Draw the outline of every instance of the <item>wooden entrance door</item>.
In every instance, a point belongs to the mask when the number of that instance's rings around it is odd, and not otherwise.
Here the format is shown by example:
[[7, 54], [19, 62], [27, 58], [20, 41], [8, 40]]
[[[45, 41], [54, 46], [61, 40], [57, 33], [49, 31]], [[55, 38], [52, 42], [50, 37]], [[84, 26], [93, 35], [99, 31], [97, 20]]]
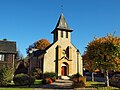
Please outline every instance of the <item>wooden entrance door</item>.
[[67, 67], [66, 66], [62, 66], [61, 71], [62, 76], [66, 76], [67, 74]]

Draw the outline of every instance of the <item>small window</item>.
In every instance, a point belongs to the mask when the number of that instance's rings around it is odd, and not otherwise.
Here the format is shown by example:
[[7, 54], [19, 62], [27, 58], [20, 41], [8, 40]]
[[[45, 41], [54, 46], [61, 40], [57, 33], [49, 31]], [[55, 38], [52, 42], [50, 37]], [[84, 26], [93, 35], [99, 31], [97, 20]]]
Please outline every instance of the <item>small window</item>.
[[58, 32], [55, 32], [54, 35], [54, 40], [57, 40], [58, 34]]
[[68, 38], [68, 32], [66, 32], [66, 38]]
[[63, 31], [61, 31], [61, 37], [63, 37]]
[[4, 61], [4, 55], [2, 54], [0, 54], [0, 61]]

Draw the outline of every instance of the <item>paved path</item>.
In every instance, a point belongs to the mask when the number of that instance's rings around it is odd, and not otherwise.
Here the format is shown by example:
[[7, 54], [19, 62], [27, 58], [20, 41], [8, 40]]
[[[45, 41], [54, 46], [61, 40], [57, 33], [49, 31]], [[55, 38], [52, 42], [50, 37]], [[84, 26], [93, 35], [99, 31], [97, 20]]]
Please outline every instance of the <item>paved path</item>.
[[58, 79], [60, 80], [56, 80], [56, 82], [54, 82], [51, 84], [43, 85], [35, 89], [36, 90], [40, 90], [44, 89], [48, 90], [52, 89], [59, 90], [63, 89], [67, 89], [71, 90], [69, 89], [73, 90], [72, 85], [72, 81], [68, 80], [62, 80]]
[[98, 90], [94, 88], [93, 89], [91, 88], [86, 88], [88, 89], [83, 88], [79, 88], [73, 89], [72, 85], [72, 81], [68, 80], [64, 80], [58, 79], [60, 80], [55, 80], [57, 81], [51, 84], [43, 85], [37, 88], [34, 89], [37, 90]]

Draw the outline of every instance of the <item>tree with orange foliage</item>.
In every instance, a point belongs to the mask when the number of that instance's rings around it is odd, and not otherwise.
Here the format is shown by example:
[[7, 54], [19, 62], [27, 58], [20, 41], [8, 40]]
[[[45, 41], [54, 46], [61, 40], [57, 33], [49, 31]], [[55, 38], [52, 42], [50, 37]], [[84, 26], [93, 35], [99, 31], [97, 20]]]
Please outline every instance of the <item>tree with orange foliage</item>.
[[92, 67], [92, 60], [88, 60], [88, 55], [86, 53], [81, 57], [83, 58], [84, 66], [85, 69], [91, 71], [89, 72], [93, 72], [94, 71]]
[[45, 39], [42, 39], [34, 43], [34, 48], [38, 49], [43, 50], [50, 45], [50, 42], [49, 41]]
[[40, 50], [45, 50], [45, 48], [47, 48], [50, 44], [50, 42], [49, 41], [45, 39], [42, 39], [37, 41], [31, 45], [29, 45], [29, 46], [26, 50], [27, 54], [29, 54], [29, 51], [33, 49]]
[[88, 60], [92, 61], [93, 62], [92, 66], [93, 70], [98, 69], [103, 70], [105, 75], [105, 81], [107, 86], [109, 86], [109, 81], [108, 72], [111, 70], [120, 70], [120, 67], [117, 66], [120, 66], [120, 38], [116, 36], [109, 34], [111, 35], [104, 36], [106, 37], [98, 38], [94, 38], [94, 40], [89, 43], [86, 48], [86, 53], [88, 56]]
[[92, 71], [92, 81], [94, 81], [94, 73], [93, 72], [95, 71], [93, 67], [92, 69], [93, 61], [92, 60], [88, 60], [88, 56], [87, 53], [84, 53], [83, 57], [82, 55], [84, 66], [85, 69], [90, 71], [91, 73]]

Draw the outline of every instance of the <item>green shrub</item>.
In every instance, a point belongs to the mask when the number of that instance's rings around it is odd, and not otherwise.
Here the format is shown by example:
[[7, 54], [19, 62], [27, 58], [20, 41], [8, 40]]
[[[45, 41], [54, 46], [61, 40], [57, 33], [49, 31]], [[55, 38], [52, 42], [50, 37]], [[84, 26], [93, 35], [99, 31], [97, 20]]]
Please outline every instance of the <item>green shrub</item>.
[[9, 68], [4, 66], [0, 69], [0, 86], [7, 86], [8, 85], [11, 80], [12, 82], [13, 74], [13, 68]]
[[74, 74], [71, 79], [73, 82], [73, 87], [85, 87], [86, 79], [87, 78], [83, 76], [78, 73], [76, 74]]
[[51, 78], [45, 78], [42, 80], [42, 84], [51, 84], [52, 82]]
[[56, 76], [55, 76], [50, 79], [54, 82], [56, 81]]
[[80, 77], [81, 77], [83, 76], [78, 73], [75, 74], [71, 76], [73, 77], [77, 77], [75, 78]]
[[57, 77], [56, 73], [52, 72], [47, 72], [44, 74], [44, 78], [50, 78], [54, 83], [56, 80], [56, 75]]
[[78, 82], [74, 82], [73, 85], [74, 88], [78, 88], [85, 87], [85, 85], [84, 80], [83, 82], [82, 80]]
[[42, 79], [42, 74], [43, 76], [42, 71], [42, 70], [38, 68], [34, 68], [33, 70], [32, 68], [31, 75], [33, 76], [37, 79]]
[[16, 86], [17, 85], [23, 85], [34, 84], [35, 78], [34, 77], [30, 77], [26, 74], [18, 74], [14, 76], [13, 80]]

